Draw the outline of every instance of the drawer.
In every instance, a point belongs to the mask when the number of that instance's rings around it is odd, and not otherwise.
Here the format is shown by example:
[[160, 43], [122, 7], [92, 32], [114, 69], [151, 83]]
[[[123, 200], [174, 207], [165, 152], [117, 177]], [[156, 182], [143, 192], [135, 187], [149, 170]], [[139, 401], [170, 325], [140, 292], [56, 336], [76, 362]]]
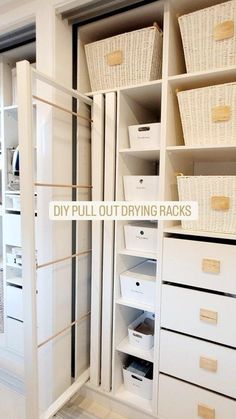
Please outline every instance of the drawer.
[[172, 332], [162, 330], [160, 344], [160, 371], [167, 374], [184, 380], [212, 390], [236, 399], [236, 388], [235, 384], [236, 370], [236, 350], [182, 335]]
[[23, 300], [22, 289], [23, 288], [12, 285], [7, 285], [6, 290], [6, 304], [7, 316], [23, 321]]
[[163, 280], [175, 283], [184, 284], [206, 289], [217, 290], [226, 293], [236, 294], [235, 268], [236, 266], [236, 247], [232, 245], [178, 239], [174, 238], [164, 238], [164, 245], [163, 268]]
[[196, 291], [170, 285], [163, 285], [162, 290], [162, 298], [161, 321], [162, 327], [169, 329], [178, 331], [195, 336], [230, 346], [236, 347], [236, 329], [233, 325], [232, 320], [236, 318], [236, 298], [217, 295], [200, 291]]
[[10, 214], [6, 214], [4, 217], [4, 222], [6, 226], [5, 231], [5, 243], [8, 245], [16, 246], [21, 247], [21, 222], [20, 215]]
[[24, 337], [23, 322], [21, 322], [17, 320], [9, 318], [8, 317], [6, 321], [7, 327], [7, 345], [9, 349], [22, 354], [24, 350]]
[[[160, 373], [159, 384], [158, 418], [163, 419], [236, 419], [236, 402], [227, 398], [197, 387], [166, 376]], [[170, 394], [171, 396], [171, 404], [170, 401]]]

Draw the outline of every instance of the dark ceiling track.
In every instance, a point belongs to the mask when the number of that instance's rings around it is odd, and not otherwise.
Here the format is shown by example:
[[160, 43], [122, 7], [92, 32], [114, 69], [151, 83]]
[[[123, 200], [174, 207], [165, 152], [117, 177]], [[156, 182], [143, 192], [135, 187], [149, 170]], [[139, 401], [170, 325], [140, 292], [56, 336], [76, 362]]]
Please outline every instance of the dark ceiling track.
[[96, 21], [100, 19], [114, 15], [120, 12], [124, 12], [146, 4], [151, 3], [158, 0], [106, 0], [108, 1], [100, 0], [90, 1], [87, 5], [80, 6], [70, 10], [62, 13], [62, 19], [68, 19], [69, 22], [80, 26], [86, 24]]
[[30, 43], [35, 42], [36, 38], [36, 26], [35, 24], [31, 24], [22, 28], [12, 31], [5, 33], [2, 35], [0, 35], [0, 53], [2, 53]]

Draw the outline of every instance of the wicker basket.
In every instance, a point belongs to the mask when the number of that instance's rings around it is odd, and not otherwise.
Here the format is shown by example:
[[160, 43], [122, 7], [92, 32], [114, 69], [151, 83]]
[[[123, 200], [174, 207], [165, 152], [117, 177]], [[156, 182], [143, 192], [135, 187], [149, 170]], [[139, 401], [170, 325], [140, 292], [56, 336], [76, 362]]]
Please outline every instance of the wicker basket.
[[204, 145], [236, 145], [236, 83], [229, 83], [227, 84], [219, 85], [179, 92], [177, 94], [184, 137], [185, 145], [191, 146]]
[[236, 65], [236, 1], [234, 0], [220, 4], [179, 17], [179, 22], [181, 33], [184, 52], [187, 72], [194, 72], [226, 67]]
[[150, 27], [123, 34], [85, 45], [85, 49], [91, 86], [93, 91], [112, 89], [119, 87], [138, 84], [149, 81], [161, 78], [162, 50], [162, 31], [156, 26]]
[[197, 220], [186, 221], [182, 221], [182, 228], [189, 230], [198, 230], [222, 233], [227, 233], [236, 234], [236, 176], [177, 176], [177, 182], [178, 186], [179, 200], [184, 201], [197, 201], [199, 209], [199, 216]]

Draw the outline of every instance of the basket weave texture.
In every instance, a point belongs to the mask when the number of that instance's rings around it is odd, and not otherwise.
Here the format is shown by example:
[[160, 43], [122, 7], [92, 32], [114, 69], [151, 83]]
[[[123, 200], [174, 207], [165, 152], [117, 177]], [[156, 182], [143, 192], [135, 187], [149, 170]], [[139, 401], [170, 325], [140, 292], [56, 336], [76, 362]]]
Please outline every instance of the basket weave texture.
[[[236, 176], [178, 176], [177, 181], [179, 197], [179, 200], [184, 201], [198, 201], [199, 215], [197, 220], [182, 221], [182, 228], [188, 230], [197, 230], [221, 233], [227, 233], [236, 234]], [[227, 201], [229, 205], [228, 209], [212, 209], [212, 199]]]
[[189, 146], [206, 145], [236, 145], [236, 83], [228, 83], [219, 85], [178, 92], [177, 94], [183, 131], [185, 145]]
[[85, 50], [91, 86], [92, 91], [106, 90], [124, 86], [140, 84], [146, 82], [159, 79], [161, 78], [162, 64], [162, 32], [154, 26], [119, 35], [99, 41], [85, 45]]
[[227, 67], [236, 65], [236, 0], [232, 0], [224, 3], [181, 16], [178, 20], [179, 22], [183, 46], [187, 72], [195, 72]]

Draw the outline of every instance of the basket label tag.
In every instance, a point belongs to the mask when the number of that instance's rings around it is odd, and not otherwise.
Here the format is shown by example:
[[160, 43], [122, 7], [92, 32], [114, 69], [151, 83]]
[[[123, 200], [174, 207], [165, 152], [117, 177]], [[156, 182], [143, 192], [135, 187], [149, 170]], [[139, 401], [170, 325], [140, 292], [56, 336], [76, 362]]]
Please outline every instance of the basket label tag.
[[217, 360], [212, 359], [203, 357], [201, 355], [199, 365], [201, 369], [204, 369], [213, 372], [217, 372]]
[[198, 407], [198, 416], [199, 416], [205, 419], [215, 419], [215, 409], [209, 408], [209, 407], [202, 404], [199, 404]]
[[118, 50], [111, 53], [107, 54], [107, 64], [110, 66], [114, 66], [122, 64], [123, 60], [123, 52], [120, 50]]
[[212, 109], [212, 121], [214, 122], [229, 121], [231, 118], [231, 107], [229, 106], [217, 106], [213, 108]]
[[214, 40], [217, 41], [218, 41], [231, 38], [234, 36], [234, 23], [232, 20], [228, 20], [216, 25], [214, 28]]
[[210, 273], [219, 274], [220, 272], [220, 262], [219, 260], [209, 259], [205, 259], [205, 257], [202, 261], [202, 271], [206, 273]]
[[230, 202], [230, 201], [229, 197], [219, 196], [212, 196], [211, 199], [211, 209], [216, 210], [222, 211], [229, 210]]
[[218, 314], [217, 312], [204, 309], [201, 308], [200, 311], [200, 320], [207, 323], [213, 324], [217, 324], [218, 320]]

